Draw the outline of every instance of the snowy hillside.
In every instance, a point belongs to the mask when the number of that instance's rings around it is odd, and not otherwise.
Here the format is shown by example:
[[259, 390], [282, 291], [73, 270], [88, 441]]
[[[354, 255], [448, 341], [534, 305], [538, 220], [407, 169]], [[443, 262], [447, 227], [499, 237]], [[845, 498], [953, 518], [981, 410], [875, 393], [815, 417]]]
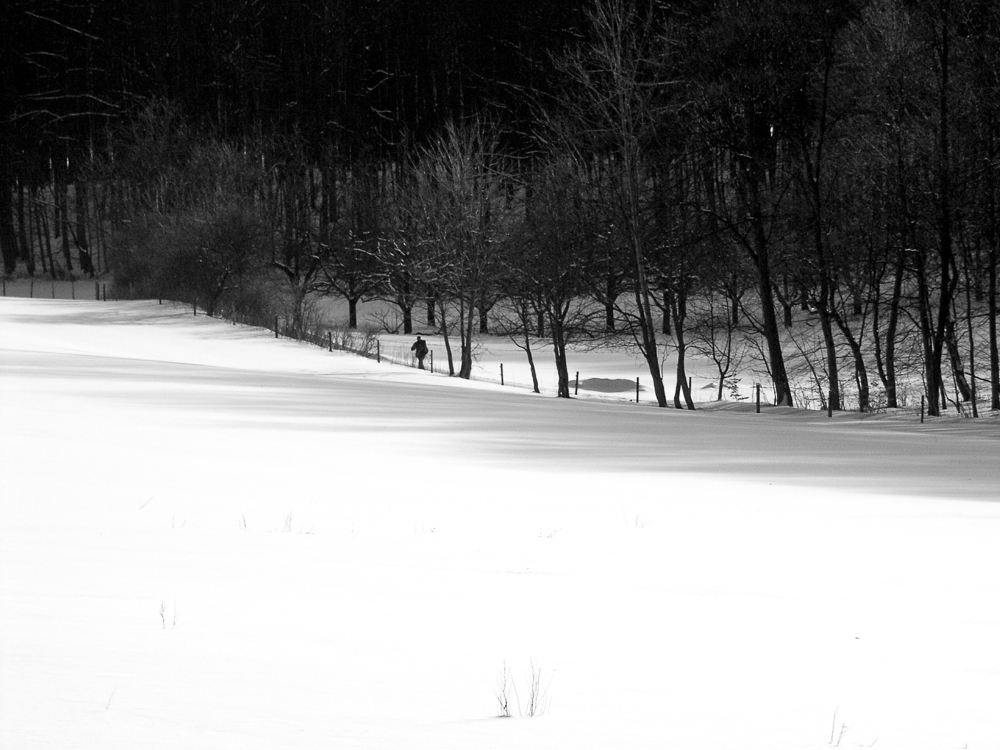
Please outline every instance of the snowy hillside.
[[[788, 410], [683, 412], [591, 398], [566, 402], [482, 382], [466, 382], [313, 348], [165, 304], [0, 298], [0, 748], [573, 748], [868, 748], [1000, 748], [1000, 424], [995, 420], [864, 419]], [[596, 376], [618, 372], [605, 361]]]

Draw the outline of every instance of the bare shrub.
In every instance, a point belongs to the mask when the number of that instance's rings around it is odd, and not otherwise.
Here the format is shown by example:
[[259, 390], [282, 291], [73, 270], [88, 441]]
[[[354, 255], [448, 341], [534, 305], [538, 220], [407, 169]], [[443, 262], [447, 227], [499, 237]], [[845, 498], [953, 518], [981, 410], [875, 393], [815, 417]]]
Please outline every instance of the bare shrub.
[[526, 716], [531, 718], [545, 714], [548, 710], [550, 702], [548, 695], [549, 683], [542, 684], [542, 669], [531, 661], [529, 673], [525, 676], [525, 701], [523, 706], [512, 673], [504, 660], [503, 667], [494, 694], [497, 701], [498, 711], [498, 716], [506, 718], [512, 716], [511, 696], [512, 694], [517, 705], [518, 713], [522, 717]]
[[378, 347], [378, 333], [373, 329], [351, 329], [345, 326], [332, 326], [327, 328], [328, 340], [334, 350], [353, 352], [362, 356], [371, 358], [375, 357]]
[[512, 717], [510, 697], [513, 689], [513, 683], [512, 676], [504, 660], [502, 671], [497, 683], [497, 687], [494, 693], [498, 704], [498, 716], [504, 718]]
[[530, 673], [528, 677], [528, 689], [524, 714], [530, 717], [539, 716], [547, 712], [549, 704], [548, 691], [548, 684], [543, 686], [542, 681], [542, 671], [540, 667], [535, 665], [532, 660], [530, 667]]

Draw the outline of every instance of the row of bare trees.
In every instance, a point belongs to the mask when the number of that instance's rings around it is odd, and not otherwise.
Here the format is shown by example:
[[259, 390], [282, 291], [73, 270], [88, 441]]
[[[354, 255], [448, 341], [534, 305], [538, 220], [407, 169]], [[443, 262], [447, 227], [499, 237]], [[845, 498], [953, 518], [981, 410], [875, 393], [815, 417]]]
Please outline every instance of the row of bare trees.
[[[531, 350], [532, 336], [546, 336], [555, 354], [560, 396], [569, 396], [568, 345], [612, 336], [632, 342], [648, 367], [658, 405], [670, 403], [661, 368], [668, 345], [677, 356], [673, 404], [693, 408], [685, 357], [692, 348], [717, 365], [720, 394], [746, 340], [772, 383], [775, 403], [794, 404], [790, 353], [802, 353], [826, 408], [843, 409], [847, 381], [861, 410], [872, 407], [875, 390], [888, 408], [901, 405], [901, 385], [917, 379], [933, 416], [953, 400], [975, 403], [976, 382], [988, 384], [993, 409], [1000, 409], [997, 319], [1000, 10], [981, 0], [724, 0], [659, 5], [600, 0], [590, 7], [578, 40], [553, 58], [551, 80], [534, 98], [535, 129], [515, 134], [502, 118], [457, 118], [422, 140], [404, 141], [393, 152], [338, 149], [335, 142], [261, 131], [234, 136], [190, 124], [174, 105], [155, 100], [108, 138], [109, 150], [91, 155], [70, 192], [54, 186], [47, 194], [56, 215], [83, 237], [98, 237], [118, 282], [139, 294], [196, 297], [212, 311], [273, 315], [278, 307], [301, 327], [317, 294], [337, 294], [349, 301], [349, 324], [356, 327], [358, 302], [379, 297], [398, 306], [404, 332], [411, 332], [418, 309], [445, 338], [450, 372], [470, 377], [475, 338], [494, 322]], [[15, 235], [31, 225], [14, 207], [45, 199], [17, 188], [6, 192]], [[816, 326], [817, 345], [796, 338], [795, 315]], [[985, 378], [974, 366], [989, 362]]]

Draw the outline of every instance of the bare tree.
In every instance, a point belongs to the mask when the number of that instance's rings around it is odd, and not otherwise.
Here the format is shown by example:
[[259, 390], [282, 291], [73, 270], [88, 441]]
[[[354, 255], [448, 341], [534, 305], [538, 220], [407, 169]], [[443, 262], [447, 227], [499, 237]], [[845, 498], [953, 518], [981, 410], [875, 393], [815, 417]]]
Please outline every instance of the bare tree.
[[748, 353], [748, 349], [743, 326], [731, 316], [728, 301], [723, 293], [709, 288], [701, 297], [693, 316], [694, 320], [689, 327], [692, 349], [714, 364], [718, 377], [717, 400], [722, 400], [727, 381], [732, 386], [733, 382], [729, 380], [741, 367]]
[[667, 405], [650, 296], [648, 230], [650, 216], [648, 199], [649, 177], [645, 161], [647, 146], [656, 134], [662, 118], [661, 100], [666, 82], [660, 78], [664, 69], [658, 58], [660, 38], [651, 5], [641, 8], [626, 0], [598, 0], [587, 10], [585, 39], [556, 60], [556, 66], [566, 85], [547, 113], [544, 137], [557, 150], [572, 150], [578, 163], [589, 164], [602, 175], [613, 220], [608, 223], [612, 245], [627, 253], [631, 260], [632, 283], [631, 331], [650, 372], [657, 404], [662, 408]]
[[[358, 326], [357, 306], [363, 299], [376, 293], [379, 279], [378, 251], [387, 231], [385, 224], [386, 204], [386, 173], [380, 164], [356, 163], [351, 169], [340, 172], [336, 191], [337, 200], [333, 200], [333, 188], [326, 190], [327, 200], [333, 204], [323, 214], [324, 220], [321, 231], [323, 280], [322, 288], [326, 293], [335, 292], [348, 302], [348, 327], [355, 330]], [[337, 174], [337, 170], [330, 169], [327, 173]]]
[[[775, 306], [780, 296], [783, 265], [788, 252], [786, 210], [792, 180], [788, 155], [789, 137], [796, 124], [796, 111], [814, 65], [813, 35], [817, 24], [842, 24], [849, 4], [840, 0], [823, 0], [822, 4], [800, 0], [765, 0], [752, 4], [731, 0], [723, 0], [705, 28], [689, 36], [689, 52], [686, 56], [696, 88], [691, 99], [697, 104], [699, 137], [716, 156], [719, 189], [708, 205], [749, 260], [755, 277], [760, 315], [758, 326], [764, 341], [768, 370], [774, 386], [777, 405], [794, 405]], [[786, 323], [791, 301], [785, 294]]]
[[432, 144], [420, 150], [412, 168], [412, 236], [422, 258], [423, 284], [437, 304], [441, 318], [439, 322], [451, 363], [450, 332], [452, 319], [456, 322], [460, 343], [459, 377], [469, 378], [471, 374], [476, 312], [493, 293], [498, 274], [497, 246], [510, 231], [513, 208], [508, 187], [510, 175], [496, 138], [483, 124], [449, 125]]
[[553, 348], [558, 380], [557, 393], [560, 398], [570, 398], [569, 373], [567, 355], [569, 345], [573, 340], [588, 336], [594, 311], [584, 296], [594, 266], [587, 260], [594, 235], [592, 212], [585, 198], [586, 180], [581, 175], [581, 166], [568, 157], [554, 157], [541, 165], [529, 182], [524, 219], [506, 257], [507, 295], [512, 298], [525, 328], [530, 324], [527, 312], [530, 308], [546, 322], [545, 329]]

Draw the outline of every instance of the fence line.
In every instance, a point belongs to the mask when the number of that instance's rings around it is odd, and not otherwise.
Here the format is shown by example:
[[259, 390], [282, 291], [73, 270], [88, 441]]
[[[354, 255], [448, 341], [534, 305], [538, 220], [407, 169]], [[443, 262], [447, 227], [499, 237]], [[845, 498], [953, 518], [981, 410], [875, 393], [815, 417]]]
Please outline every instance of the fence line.
[[[296, 326], [290, 321], [274, 316], [241, 313], [233, 309], [216, 311], [213, 317], [241, 325], [272, 331], [276, 338], [288, 338], [332, 351], [342, 351], [373, 360], [417, 369], [419, 365], [416, 358], [407, 345], [381, 343], [376, 334], [321, 326], [313, 328]], [[59, 298], [68, 299], [87, 298], [87, 294], [77, 295], [77, 280], [57, 281], [28, 279], [12, 283], [3, 278], [1, 293], [5, 296], [12, 294], [32, 298], [56, 298], [57, 286], [62, 293]], [[531, 381], [511, 376], [510, 370], [504, 372], [504, 363], [498, 363], [495, 375], [481, 370], [472, 372], [470, 379], [530, 391], [534, 389]], [[133, 299], [132, 289], [124, 290], [105, 280], [93, 280], [93, 295], [97, 301]], [[436, 361], [432, 349], [425, 360], [425, 370], [433, 374], [447, 374], [447, 362], [443, 351]], [[159, 299], [160, 305], [165, 301], [188, 306], [194, 316], [207, 314], [204, 308], [199, 308], [197, 300], [187, 302]], [[635, 401], [635, 392], [602, 393], [601, 397], [611, 400], [624, 400]], [[541, 387], [542, 393], [555, 393], [555, 387]], [[698, 397], [697, 392], [691, 392], [697, 404], [707, 400]], [[86, 287], [88, 281], [78, 280]]]
[[[227, 315], [223, 313], [215, 316], [274, 331], [277, 338], [282, 335], [334, 351], [345, 351], [367, 358], [413, 368], [419, 367], [416, 358], [406, 345], [382, 345], [375, 334], [331, 328], [297, 331], [288, 323], [283, 324], [275, 317], [273, 326], [239, 319], [240, 316]], [[533, 386], [530, 382], [512, 381], [508, 373], [504, 374], [503, 363], [497, 363], [498, 367], [495, 377], [475, 372], [470, 376], [471, 380], [494, 383], [508, 387], [532, 390]], [[608, 392], [588, 390], [590, 394], [603, 394], [597, 398], [609, 400], [648, 404], [655, 403], [655, 397], [647, 392], [647, 398], [643, 399], [638, 388], [633, 391]], [[697, 378], [704, 383], [695, 389], [692, 375], [689, 384], [693, 404], [716, 403], [717, 384], [710, 389], [704, 386], [713, 380], [709, 378]], [[762, 398], [760, 383], [755, 383], [753, 395], [734, 400], [749, 402], [756, 401], [758, 414], [761, 404], [770, 405], [770, 401]], [[430, 372], [444, 374], [445, 364], [434, 364], [434, 351], [430, 350], [425, 368]], [[579, 396], [576, 384], [571, 379], [570, 388]], [[555, 393], [555, 388], [541, 388], [544, 393]], [[955, 407], [964, 417], [963, 407], [956, 403]], [[673, 393], [668, 393], [668, 403], [673, 404]], [[579, 382], [580, 373], [576, 373], [576, 382]], [[923, 405], [920, 416], [923, 421]]]
[[[418, 361], [406, 345], [381, 344], [376, 334], [325, 327], [297, 329], [293, 324], [276, 317], [243, 314], [232, 310], [220, 310], [213, 316], [237, 324], [273, 331], [276, 338], [284, 337], [300, 341], [333, 351], [345, 351], [366, 358], [418, 369]], [[91, 281], [82, 279], [56, 280], [34, 278], [9, 280], [4, 277], [1, 282], [0, 295], [32, 298], [87, 299], [88, 293], [77, 290], [78, 282], [85, 290], [90, 282], [94, 284], [94, 298], [99, 301], [134, 299], [131, 287], [127, 291], [127, 296], [112, 282], [95, 279]], [[510, 377], [510, 372], [503, 372], [503, 363], [497, 363], [497, 372], [493, 375], [481, 371], [472, 373], [470, 379], [531, 391], [533, 387], [532, 382]], [[647, 390], [645, 399], [640, 392], [638, 400], [634, 390], [610, 392], [585, 389], [588, 395], [609, 400], [651, 403], [655, 400]], [[717, 386], [711, 390], [703, 386], [690, 390], [694, 403], [714, 403]], [[432, 373], [445, 374], [447, 365], [442, 360], [435, 363], [433, 349], [425, 362], [425, 369]], [[809, 410], [813, 402], [804, 392], [798, 392], [796, 402]], [[967, 410], [972, 407], [953, 400], [950, 405], [962, 416], [968, 416]], [[167, 300], [182, 305], [191, 305], [194, 315], [200, 314], [197, 301], [183, 302]], [[555, 393], [555, 387], [541, 387], [543, 393]], [[578, 389], [571, 378], [570, 389], [579, 397]], [[976, 380], [988, 382], [986, 378], [977, 375]], [[710, 382], [711, 378], [698, 378], [704, 383]], [[668, 401], [672, 402], [672, 394], [668, 392]], [[871, 411], [881, 411], [877, 405]]]

